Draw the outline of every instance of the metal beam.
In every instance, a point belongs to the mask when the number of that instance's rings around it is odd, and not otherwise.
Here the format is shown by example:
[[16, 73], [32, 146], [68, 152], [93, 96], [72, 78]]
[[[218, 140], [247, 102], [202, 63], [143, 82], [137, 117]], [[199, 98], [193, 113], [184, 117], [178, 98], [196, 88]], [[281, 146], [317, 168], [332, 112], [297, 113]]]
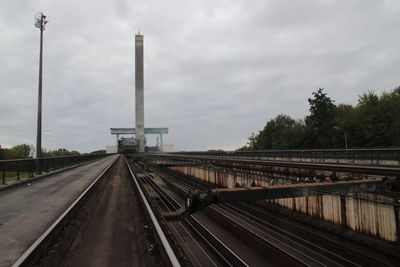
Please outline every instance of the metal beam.
[[357, 192], [364, 192], [373, 191], [383, 186], [383, 180], [379, 179], [374, 180], [366, 180], [348, 181], [329, 183], [301, 184], [302, 185], [288, 185], [264, 187], [236, 188], [230, 189], [223, 188], [221, 189], [212, 189], [206, 192], [194, 191], [189, 191], [185, 200], [185, 208], [182, 208], [175, 213], [168, 216], [171, 218], [176, 218], [181, 219], [212, 204], [225, 203], [225, 202], [250, 201], [299, 197], [304, 197], [320, 195], [326, 195], [345, 194]]
[[272, 167], [295, 168], [309, 170], [315, 170], [339, 172], [374, 175], [400, 177], [400, 168], [398, 167], [375, 166], [363, 165], [340, 164], [328, 163], [306, 162], [283, 161], [275, 160], [250, 159], [234, 158], [225, 158], [191, 155], [167, 154], [153, 154], [150, 156], [154, 157], [185, 160], [185, 161], [192, 160], [198, 162], [205, 162], [212, 163], [217, 166], [224, 167], [240, 167], [251, 166], [253, 169], [255, 165], [259, 170], [263, 167], [268, 168]]
[[[126, 134], [136, 134], [136, 128], [110, 128], [111, 134], [111, 135]], [[144, 134], [168, 134], [168, 132], [169, 128], [144, 128]]]
[[227, 189], [216, 189], [212, 190], [215, 194], [214, 199], [215, 203], [225, 202], [248, 201], [270, 199], [277, 199], [299, 197], [306, 197], [320, 195], [346, 194], [350, 193], [372, 191], [376, 190], [378, 185], [382, 184], [381, 178], [376, 180], [367, 180], [345, 181], [330, 183], [297, 184], [265, 187], [237, 188]]

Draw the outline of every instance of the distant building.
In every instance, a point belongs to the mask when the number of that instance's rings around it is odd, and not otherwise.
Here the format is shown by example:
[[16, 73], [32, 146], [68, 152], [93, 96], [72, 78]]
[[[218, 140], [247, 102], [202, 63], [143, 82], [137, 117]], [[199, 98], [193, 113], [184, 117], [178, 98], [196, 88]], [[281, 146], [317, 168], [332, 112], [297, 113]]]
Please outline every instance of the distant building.
[[106, 146], [106, 153], [109, 154], [118, 153], [118, 147], [116, 146]]
[[163, 152], [174, 152], [174, 145], [172, 144], [164, 144], [163, 147]]

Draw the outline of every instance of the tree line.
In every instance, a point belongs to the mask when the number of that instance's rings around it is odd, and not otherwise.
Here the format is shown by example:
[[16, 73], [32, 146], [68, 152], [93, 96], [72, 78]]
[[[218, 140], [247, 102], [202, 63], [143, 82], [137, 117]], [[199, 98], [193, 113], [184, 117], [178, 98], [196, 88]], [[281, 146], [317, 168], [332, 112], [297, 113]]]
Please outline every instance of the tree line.
[[[15, 159], [33, 158], [34, 152], [34, 148], [32, 145], [24, 144], [19, 144], [9, 149], [0, 147], [0, 160]], [[42, 151], [42, 157], [47, 157], [70, 156], [80, 155], [95, 154], [104, 154], [107, 152], [104, 150], [97, 150], [89, 153], [85, 153], [81, 154], [80, 152], [76, 151], [70, 151], [64, 148], [58, 148], [60, 149], [46, 151], [48, 150], [44, 149]]]
[[296, 120], [287, 115], [280, 114], [267, 122], [263, 129], [256, 134], [252, 133], [248, 140], [247, 144], [238, 150], [294, 149], [341, 149], [345, 148], [346, 140], [348, 148], [372, 148], [395, 147], [400, 146], [400, 87], [396, 88], [378, 95], [373, 92], [364, 93], [360, 96], [356, 105], [340, 104], [336, 105], [334, 100], [329, 97], [322, 87], [312, 93], [312, 97], [308, 99], [310, 113], [303, 119]]

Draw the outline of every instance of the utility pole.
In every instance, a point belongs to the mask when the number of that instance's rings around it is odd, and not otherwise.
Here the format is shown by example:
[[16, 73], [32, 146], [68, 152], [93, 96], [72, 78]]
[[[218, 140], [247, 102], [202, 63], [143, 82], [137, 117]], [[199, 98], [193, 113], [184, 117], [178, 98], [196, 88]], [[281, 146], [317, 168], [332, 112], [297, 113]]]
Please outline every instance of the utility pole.
[[36, 170], [39, 175], [41, 172], [41, 166], [40, 161], [42, 149], [41, 141], [42, 123], [42, 80], [43, 58], [43, 32], [47, 23], [46, 17], [43, 13], [39, 12], [35, 15], [35, 27], [39, 28], [40, 32], [40, 50], [39, 67], [39, 71], [38, 94], [38, 108], [37, 127], [37, 131], [36, 154]]

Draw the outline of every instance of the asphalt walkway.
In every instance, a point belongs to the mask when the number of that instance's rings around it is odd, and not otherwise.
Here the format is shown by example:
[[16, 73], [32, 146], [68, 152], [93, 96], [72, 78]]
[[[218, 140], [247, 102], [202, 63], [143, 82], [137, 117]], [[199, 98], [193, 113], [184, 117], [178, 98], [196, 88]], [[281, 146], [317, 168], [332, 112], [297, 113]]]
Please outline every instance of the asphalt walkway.
[[85, 189], [88, 185], [100, 175], [102, 171], [114, 161], [118, 155], [114, 155], [84, 165], [55, 174], [46, 177], [21, 186], [11, 188], [8, 190], [0, 191], [0, 266], [11, 266], [25, 251], [64, 211]]

